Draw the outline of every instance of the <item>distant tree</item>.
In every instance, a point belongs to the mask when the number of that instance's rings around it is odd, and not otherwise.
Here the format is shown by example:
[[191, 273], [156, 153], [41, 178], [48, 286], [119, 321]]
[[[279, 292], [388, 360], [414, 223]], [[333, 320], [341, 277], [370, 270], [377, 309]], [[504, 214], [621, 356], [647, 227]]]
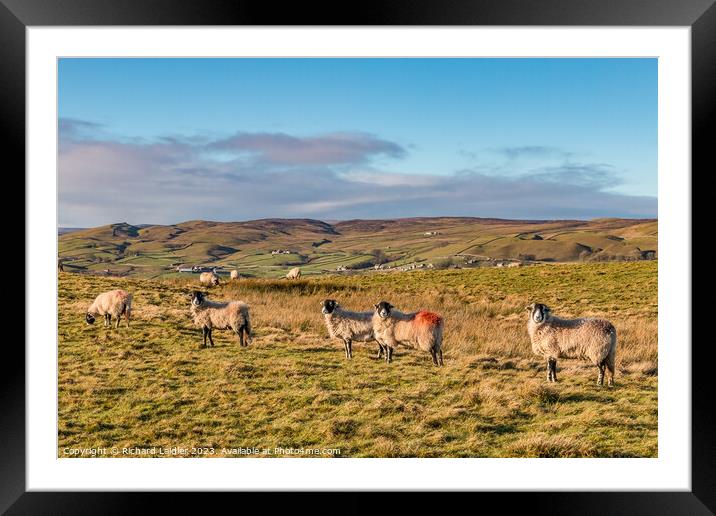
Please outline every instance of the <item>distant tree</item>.
[[434, 268], [437, 269], [447, 269], [453, 266], [455, 263], [454, 259], [450, 257], [442, 259], [440, 259], [433, 262]]
[[381, 249], [373, 249], [370, 253], [373, 258], [373, 265], [380, 265], [388, 262], [389, 259], [385, 252]]
[[346, 267], [347, 269], [352, 270], [356, 270], [369, 268], [373, 266], [374, 262], [372, 258], [371, 259], [363, 260], [349, 264]]

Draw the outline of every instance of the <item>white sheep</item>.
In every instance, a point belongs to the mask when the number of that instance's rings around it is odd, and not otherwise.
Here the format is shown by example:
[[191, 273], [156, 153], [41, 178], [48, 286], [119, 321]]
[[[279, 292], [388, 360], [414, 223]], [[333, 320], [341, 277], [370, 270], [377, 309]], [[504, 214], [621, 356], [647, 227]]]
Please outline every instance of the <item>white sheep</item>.
[[603, 385], [605, 368], [609, 374], [608, 385], [612, 387], [615, 369], [616, 338], [616, 330], [612, 323], [606, 320], [595, 318], [561, 319], [552, 315], [550, 308], [540, 303], [535, 303], [525, 308], [529, 313], [528, 331], [534, 353], [548, 359], [548, 381], [556, 383], [556, 363], [558, 358], [575, 358], [588, 360], [598, 367], [599, 371], [597, 383]]
[[230, 329], [235, 332], [242, 347], [247, 346], [251, 341], [251, 329], [248, 305], [241, 301], [215, 302], [206, 299], [206, 294], [195, 290], [191, 296], [191, 311], [195, 325], [202, 328], [203, 336], [203, 347], [207, 346], [207, 337], [213, 348], [214, 344], [212, 336], [213, 329]]
[[238, 270], [234, 270], [236, 269], [230, 271], [230, 279], [233, 280], [239, 279], [240, 277]]
[[295, 267], [290, 270], [289, 271], [286, 276], [287, 279], [298, 279], [301, 277], [301, 273], [300, 268], [296, 267]]
[[387, 364], [391, 362], [394, 349], [399, 344], [430, 352], [435, 365], [443, 365], [442, 347], [443, 329], [443, 320], [441, 316], [435, 313], [422, 310], [415, 313], [403, 313], [392, 309], [394, 308], [390, 303], [383, 301], [375, 305], [375, 311], [372, 318], [375, 337], [379, 344], [385, 347]]
[[214, 286], [219, 285], [220, 281], [218, 276], [213, 272], [201, 272], [199, 279], [201, 284], [209, 286]]
[[[375, 340], [372, 319], [372, 312], [353, 312], [345, 310], [334, 300], [330, 299], [325, 299], [322, 304], [322, 312], [324, 316], [326, 326], [330, 337], [341, 339], [344, 343], [346, 358], [352, 359], [352, 341], [367, 342]], [[384, 352], [383, 346], [379, 343], [379, 349], [377, 358], [381, 358]]]
[[87, 324], [94, 324], [96, 316], [103, 315], [105, 320], [105, 327], [110, 326], [112, 316], [116, 317], [116, 324], [115, 328], [118, 328], [121, 320], [121, 316], [124, 315], [127, 327], [129, 327], [131, 311], [132, 294], [120, 289], [102, 293], [98, 295], [88, 309], [85, 317]]

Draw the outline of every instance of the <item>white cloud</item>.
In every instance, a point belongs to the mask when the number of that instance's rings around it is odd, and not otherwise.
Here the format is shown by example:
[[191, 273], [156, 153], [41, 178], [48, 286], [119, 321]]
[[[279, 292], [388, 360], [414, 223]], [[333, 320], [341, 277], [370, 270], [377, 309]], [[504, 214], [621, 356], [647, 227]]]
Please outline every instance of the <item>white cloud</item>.
[[[275, 148], [257, 156], [236, 155], [233, 159], [211, 157], [212, 142], [202, 139], [164, 138], [153, 142], [130, 140], [123, 141], [82, 139], [74, 130], [64, 133], [60, 146], [59, 165], [60, 224], [64, 226], [91, 226], [120, 221], [135, 223], [173, 223], [189, 219], [240, 220], [270, 217], [309, 217], [327, 219], [365, 218], [385, 218], [452, 215], [512, 218], [589, 218], [605, 216], [656, 217], [656, 198], [621, 195], [607, 191], [618, 179], [618, 173], [606, 164], [569, 163], [552, 167], [543, 167], [529, 174], [498, 175], [477, 170], [463, 170], [447, 175], [399, 174], [373, 168], [370, 163], [371, 156], [390, 154], [391, 143], [374, 137], [334, 152], [318, 145], [307, 154], [301, 151], [295, 163], [287, 158], [293, 153]], [[275, 139], [271, 139], [271, 145], [279, 145]]]

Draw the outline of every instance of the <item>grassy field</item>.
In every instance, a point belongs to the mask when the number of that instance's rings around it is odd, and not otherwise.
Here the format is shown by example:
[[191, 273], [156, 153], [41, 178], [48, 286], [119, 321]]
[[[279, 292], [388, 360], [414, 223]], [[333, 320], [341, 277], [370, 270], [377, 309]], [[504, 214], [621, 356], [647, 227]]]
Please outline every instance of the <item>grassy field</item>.
[[[201, 332], [190, 324], [188, 292], [195, 287], [194, 278], [152, 280], [59, 273], [59, 418], [58, 457], [66, 457], [65, 448], [118, 447], [214, 447], [215, 456], [237, 456], [230, 449], [258, 447], [260, 456], [283, 456], [277, 447], [321, 451], [325, 456], [352, 457], [656, 457], [657, 449], [657, 262], [634, 262], [542, 265], [510, 269], [493, 268], [315, 277], [297, 281], [261, 279], [242, 280], [210, 289], [210, 299], [242, 299], [250, 304], [255, 337], [251, 346], [243, 349], [228, 332], [215, 332], [216, 348], [200, 349]], [[335, 298], [349, 309], [367, 309], [380, 300], [388, 300], [402, 310], [431, 309], [445, 315], [445, 367], [433, 367], [428, 354], [401, 348], [390, 366], [376, 359], [377, 344], [355, 344], [353, 361], [345, 360], [341, 343], [327, 339], [319, 304], [326, 297]], [[524, 307], [534, 301], [546, 303], [560, 316], [601, 315], [613, 320], [618, 332], [617, 374], [615, 388], [596, 386], [597, 368], [575, 361], [561, 360], [558, 365], [560, 383], [547, 385], [545, 364], [531, 354]], [[119, 287], [134, 293], [133, 327], [118, 330], [86, 325], [83, 314], [96, 293]]]
[[[550, 262], [583, 262], [640, 259], [642, 250], [657, 249], [658, 223], [651, 219], [598, 219], [587, 221], [531, 221], [467, 218], [434, 217], [387, 220], [357, 220], [329, 223], [308, 219], [269, 219], [240, 222], [191, 221], [173, 225], [141, 227], [120, 223], [63, 234], [59, 238], [59, 257], [67, 262], [69, 269], [99, 273], [107, 269], [116, 275], [129, 275], [151, 278], [171, 276], [172, 264], [197, 265], [238, 269], [246, 277], [282, 278], [293, 265], [300, 265], [304, 276], [336, 271], [337, 267], [371, 266], [371, 253], [382, 250], [387, 266], [396, 266], [414, 262], [427, 264], [448, 258], [462, 264], [470, 260], [524, 260]], [[271, 255], [275, 249], [291, 250], [291, 254]]]

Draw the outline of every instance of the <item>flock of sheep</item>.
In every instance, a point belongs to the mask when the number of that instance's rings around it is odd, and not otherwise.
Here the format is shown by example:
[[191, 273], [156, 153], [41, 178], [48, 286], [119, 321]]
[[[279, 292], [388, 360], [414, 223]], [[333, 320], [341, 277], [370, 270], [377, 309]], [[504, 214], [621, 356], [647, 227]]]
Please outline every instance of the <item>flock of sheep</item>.
[[[200, 275], [200, 284], [208, 286], [216, 286], [220, 284], [220, 280], [218, 275], [215, 272], [212, 271], [208, 272], [202, 272]], [[301, 273], [300, 268], [294, 267], [285, 275], [286, 279], [298, 279], [301, 277]], [[233, 280], [239, 279], [239, 272], [236, 270], [230, 270], [230, 279]]]
[[[352, 359], [352, 342], [378, 342], [378, 359], [384, 356], [387, 363], [391, 363], [394, 350], [399, 345], [429, 352], [435, 365], [443, 366], [442, 342], [443, 338], [443, 318], [438, 314], [423, 310], [412, 313], [402, 313], [385, 300], [375, 305], [372, 311], [357, 312], [345, 310], [334, 299], [325, 299], [321, 309], [330, 338], [343, 340], [346, 358]], [[597, 385], [603, 385], [605, 372], [608, 376], [608, 385], [612, 387], [615, 369], [616, 329], [608, 320], [596, 318], [562, 319], [555, 316], [545, 304], [536, 303], [526, 307], [529, 314], [527, 329], [534, 353], [547, 359], [548, 382], [557, 382], [556, 365], [558, 358], [574, 358], [588, 360], [599, 369]], [[191, 312], [195, 325], [202, 329], [203, 347], [207, 347], [207, 339], [213, 348], [212, 330], [217, 329], [234, 331], [242, 347], [250, 344], [252, 335], [248, 304], [235, 300], [222, 302], [210, 301], [205, 293], [194, 291], [191, 295]], [[104, 316], [106, 326], [110, 326], [114, 316], [117, 329], [123, 315], [129, 328], [131, 314], [132, 294], [120, 289], [99, 294], [86, 312], [86, 323], [93, 324], [98, 316]], [[212, 273], [203, 273], [200, 278], [201, 284], [218, 285], [218, 278]]]

